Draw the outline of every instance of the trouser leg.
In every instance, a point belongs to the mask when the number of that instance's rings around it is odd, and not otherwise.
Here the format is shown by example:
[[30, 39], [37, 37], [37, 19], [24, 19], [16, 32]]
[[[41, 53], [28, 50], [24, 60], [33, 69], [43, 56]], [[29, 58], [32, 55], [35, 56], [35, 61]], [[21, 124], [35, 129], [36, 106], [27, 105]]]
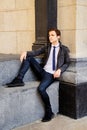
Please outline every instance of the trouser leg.
[[54, 80], [53, 75], [46, 72], [44, 73], [46, 74], [44, 74], [40, 84], [38, 88], [38, 90], [40, 94], [45, 107], [45, 112], [52, 112], [50, 101], [49, 97], [46, 91], [46, 90], [49, 86]]
[[39, 74], [42, 78], [44, 71], [44, 70], [40, 65], [35, 59], [36, 58], [34, 58], [30, 56], [28, 57], [24, 60], [23, 61], [21, 65], [20, 69], [18, 73], [18, 76], [16, 76], [20, 79], [23, 79], [25, 74], [31, 65], [32, 68], [33, 66], [33, 70], [34, 69], [37, 74], [38, 72], [37, 77]]

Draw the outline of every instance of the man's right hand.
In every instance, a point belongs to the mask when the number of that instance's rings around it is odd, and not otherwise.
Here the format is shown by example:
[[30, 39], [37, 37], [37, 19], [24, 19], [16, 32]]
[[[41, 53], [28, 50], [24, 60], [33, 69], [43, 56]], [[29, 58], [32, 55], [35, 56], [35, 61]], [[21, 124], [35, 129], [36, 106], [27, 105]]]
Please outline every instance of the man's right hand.
[[28, 52], [23, 52], [20, 57], [20, 60], [22, 63], [23, 59], [26, 59], [27, 53]]

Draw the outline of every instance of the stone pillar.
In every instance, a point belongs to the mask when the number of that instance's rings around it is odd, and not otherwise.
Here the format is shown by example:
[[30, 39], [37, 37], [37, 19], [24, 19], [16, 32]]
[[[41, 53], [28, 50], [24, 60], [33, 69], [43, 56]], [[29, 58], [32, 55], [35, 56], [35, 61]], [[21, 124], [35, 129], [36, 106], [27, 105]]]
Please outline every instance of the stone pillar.
[[87, 21], [86, 13], [87, 15], [87, 0], [83, 1], [77, 0], [72, 1], [68, 0], [67, 1], [63, 0], [58, 0], [58, 26], [62, 33], [62, 39], [61, 37], [62, 42], [66, 44], [70, 49], [71, 64], [67, 70], [62, 76], [60, 84], [60, 113], [67, 115], [74, 118], [79, 118], [83, 116], [87, 115], [87, 75]]
[[32, 47], [33, 50], [38, 48], [46, 44], [47, 44], [47, 30], [52, 27], [57, 27], [57, 0], [35, 0], [35, 19], [36, 23], [35, 21], [36, 35], [36, 40]]

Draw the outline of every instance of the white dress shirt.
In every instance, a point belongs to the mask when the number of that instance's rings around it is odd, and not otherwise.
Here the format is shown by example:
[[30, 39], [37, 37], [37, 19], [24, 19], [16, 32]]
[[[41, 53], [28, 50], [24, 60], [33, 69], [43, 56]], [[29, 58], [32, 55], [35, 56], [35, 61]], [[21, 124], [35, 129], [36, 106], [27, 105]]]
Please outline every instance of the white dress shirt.
[[[47, 73], [48, 72], [52, 74], [54, 74], [55, 70], [52, 69], [52, 61], [53, 49], [54, 45], [51, 45], [51, 48], [48, 60], [45, 66], [44, 65], [44, 69]], [[55, 63], [57, 66], [57, 60], [59, 49], [59, 42], [56, 46], [55, 44]]]

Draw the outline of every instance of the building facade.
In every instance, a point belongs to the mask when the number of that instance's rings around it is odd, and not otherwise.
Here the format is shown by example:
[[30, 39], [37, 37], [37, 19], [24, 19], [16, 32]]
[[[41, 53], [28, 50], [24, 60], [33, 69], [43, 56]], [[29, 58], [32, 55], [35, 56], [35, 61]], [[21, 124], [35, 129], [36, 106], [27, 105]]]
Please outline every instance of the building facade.
[[87, 0], [83, 1], [84, 0], [69, 0], [65, 1], [65, 0], [38, 0], [11, 0], [0, 0], [0, 49], [0, 53], [10, 54], [10, 53], [14, 54], [18, 54], [24, 51], [28, 50], [32, 50], [32, 43], [43, 44], [47, 39], [47, 29], [52, 26], [56, 26], [61, 30], [62, 34], [61, 40], [62, 40], [64, 44], [68, 46], [70, 50], [71, 57], [76, 58], [85, 58], [87, 57], [87, 53], [86, 49], [87, 47], [87, 38], [86, 33], [87, 35], [87, 19], [86, 15], [87, 11]]
[[[81, 86], [81, 97], [83, 94], [83, 100], [87, 98], [84, 98], [85, 87], [86, 88], [87, 86], [87, 15], [86, 17], [87, 11], [87, 0], [0, 0], [0, 53], [7, 54], [19, 54], [23, 52], [24, 51], [35, 49], [44, 45], [47, 44], [47, 30], [52, 27], [56, 27], [60, 30], [62, 34], [61, 37], [61, 41], [62, 41], [64, 45], [68, 46], [70, 50], [71, 64], [68, 70], [64, 75], [63, 80], [70, 84], [72, 89], [73, 88], [80, 88], [79, 85]], [[83, 109], [85, 108], [85, 113], [84, 111], [83, 116], [86, 112], [87, 105], [86, 107], [84, 102]], [[71, 91], [72, 94], [72, 90], [71, 89], [69, 92]], [[70, 107], [66, 107], [68, 108], [67, 111]], [[82, 92], [82, 88], [84, 89]], [[76, 95], [76, 91], [74, 91], [75, 93]]]

